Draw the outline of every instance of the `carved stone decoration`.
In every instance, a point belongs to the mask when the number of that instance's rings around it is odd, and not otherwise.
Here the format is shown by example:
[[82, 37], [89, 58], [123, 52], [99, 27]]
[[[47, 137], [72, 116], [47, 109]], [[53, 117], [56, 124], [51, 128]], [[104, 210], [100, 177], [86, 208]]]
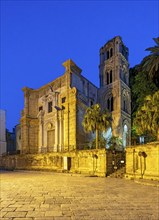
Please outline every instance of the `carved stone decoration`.
[[49, 94], [47, 97], [47, 102], [53, 101], [54, 98], [52, 94]]
[[55, 128], [55, 121], [51, 120], [47, 120], [47, 122], [45, 119], [45, 124], [44, 125], [46, 130], [51, 130]]
[[53, 126], [52, 123], [48, 123], [47, 127], [49, 131], [50, 130], [54, 127]]
[[76, 94], [77, 90], [74, 86], [71, 90], [72, 95], [73, 94]]
[[42, 103], [45, 103], [47, 99], [46, 96], [42, 96], [44, 97], [40, 97], [42, 98], [40, 99]]

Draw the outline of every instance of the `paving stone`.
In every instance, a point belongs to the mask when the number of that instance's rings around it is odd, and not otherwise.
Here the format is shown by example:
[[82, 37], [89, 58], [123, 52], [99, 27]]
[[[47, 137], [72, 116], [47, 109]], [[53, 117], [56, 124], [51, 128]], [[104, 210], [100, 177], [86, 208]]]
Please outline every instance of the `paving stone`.
[[5, 207], [7, 208], [2, 208], [1, 212], [2, 210], [2, 212], [15, 211], [16, 207], [12, 208], [14, 207]]
[[33, 207], [29, 207], [25, 206], [23, 208], [23, 206], [19, 208], [16, 208], [16, 211], [26, 211], [26, 212], [30, 211], [34, 211], [34, 208]]
[[4, 212], [2, 211], [1, 210], [0, 215], [1, 218], [5, 216], [7, 213], [5, 210]]
[[22, 204], [18, 204], [14, 203], [16, 204], [9, 205], [9, 207], [14, 207], [12, 208], [17, 207], [15, 208], [19, 207], [22, 207]]
[[46, 214], [45, 213], [44, 211], [28, 211], [26, 217], [42, 217]]
[[62, 211], [58, 211], [54, 210], [56, 211], [46, 211], [45, 214], [46, 218], [48, 216], [57, 216], [55, 217], [59, 216], [63, 216]]
[[63, 211], [62, 212], [63, 216], [67, 216], [71, 217], [73, 213], [70, 211], [65, 211], [67, 210]]
[[61, 210], [61, 205], [57, 204], [50, 204], [49, 207], [51, 210], [57, 210], [55, 211]]
[[40, 208], [49, 208], [51, 206], [48, 204], [42, 204], [41, 203]]
[[27, 213], [28, 212], [18, 212], [14, 211], [16, 212], [7, 212], [5, 216], [6, 217], [25, 217]]

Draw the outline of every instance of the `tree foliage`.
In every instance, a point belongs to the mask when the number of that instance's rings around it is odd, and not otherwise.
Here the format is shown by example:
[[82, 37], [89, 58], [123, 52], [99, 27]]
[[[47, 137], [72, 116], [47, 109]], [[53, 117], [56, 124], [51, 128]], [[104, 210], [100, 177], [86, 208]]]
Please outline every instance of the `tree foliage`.
[[144, 104], [136, 113], [136, 116], [134, 120], [134, 126], [136, 126], [136, 130], [139, 135], [142, 134], [146, 134], [144, 133], [149, 132], [157, 137], [157, 140], [159, 140], [159, 90], [152, 95], [150, 95], [146, 96]]
[[134, 84], [132, 88], [132, 95], [135, 101], [134, 105], [132, 107], [132, 113], [136, 111], [137, 109], [138, 108], [144, 104], [144, 100], [146, 96], [154, 94], [158, 89], [154, 82], [151, 80], [149, 80], [148, 75], [145, 73], [144, 75], [143, 72], [139, 72], [135, 77]]
[[105, 131], [110, 127], [111, 123], [111, 116], [109, 112], [107, 110], [101, 111], [100, 105], [98, 104], [96, 104], [92, 106], [87, 108], [86, 110], [82, 124], [84, 128], [85, 132], [96, 132], [96, 149], [98, 149], [98, 143], [99, 135], [99, 131]]
[[[135, 122], [134, 122], [139, 113], [138, 113], [145, 104], [145, 98], [148, 96], [153, 96], [153, 94], [159, 90], [159, 38], [154, 38], [154, 40], [156, 44], [154, 47], [147, 48], [146, 51], [150, 51], [150, 55], [145, 57], [140, 64], [130, 69], [130, 84], [132, 99], [132, 140], [135, 144], [137, 138], [139, 134], [139, 129], [138, 132], [136, 131], [137, 127], [135, 126]], [[154, 134], [152, 136], [152, 132], [151, 132], [147, 130], [145, 133], [146, 139], [152, 139]]]
[[109, 141], [108, 143], [109, 147], [109, 149], [118, 151], [122, 151], [123, 149], [123, 143], [121, 138], [117, 136], [112, 136]]
[[150, 51], [150, 55], [146, 56], [143, 60], [141, 64], [142, 64], [142, 67], [143, 71], [147, 72], [150, 78], [154, 80], [157, 86], [159, 86], [159, 37], [155, 38], [152, 39], [155, 41], [156, 45], [153, 47], [147, 48], [146, 51]]

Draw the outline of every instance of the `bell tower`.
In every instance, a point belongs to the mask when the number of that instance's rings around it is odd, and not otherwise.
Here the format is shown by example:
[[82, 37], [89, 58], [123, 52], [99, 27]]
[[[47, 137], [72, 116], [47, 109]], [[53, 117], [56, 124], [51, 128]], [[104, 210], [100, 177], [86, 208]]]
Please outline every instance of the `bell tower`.
[[129, 73], [128, 52], [128, 48], [124, 44], [120, 36], [117, 36], [107, 42], [100, 50], [100, 57], [99, 74], [100, 82], [99, 97], [99, 101], [103, 109], [106, 108], [111, 112], [113, 120], [112, 125], [112, 136], [118, 136], [122, 138], [124, 147], [131, 144], [131, 97], [129, 85]]

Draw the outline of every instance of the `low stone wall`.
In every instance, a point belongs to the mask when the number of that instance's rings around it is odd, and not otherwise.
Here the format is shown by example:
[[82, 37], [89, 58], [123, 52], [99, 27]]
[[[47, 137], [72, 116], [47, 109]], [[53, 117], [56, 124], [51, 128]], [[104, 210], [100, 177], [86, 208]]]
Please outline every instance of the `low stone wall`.
[[4, 168], [5, 169], [12, 169], [33, 170], [46, 170], [60, 172], [85, 173], [83, 174], [85, 174], [101, 176], [106, 176], [106, 150], [104, 149], [101, 149], [97, 150], [88, 150], [76, 151], [64, 153], [59, 152], [55, 153], [35, 154], [28, 154], [12, 155], [4, 156], [0, 158], [0, 166]]
[[128, 147], [127, 146], [126, 153], [126, 175], [124, 175], [128, 178], [141, 178], [146, 179], [159, 180], [159, 142], [153, 142], [155, 143], [151, 143], [143, 145]]

